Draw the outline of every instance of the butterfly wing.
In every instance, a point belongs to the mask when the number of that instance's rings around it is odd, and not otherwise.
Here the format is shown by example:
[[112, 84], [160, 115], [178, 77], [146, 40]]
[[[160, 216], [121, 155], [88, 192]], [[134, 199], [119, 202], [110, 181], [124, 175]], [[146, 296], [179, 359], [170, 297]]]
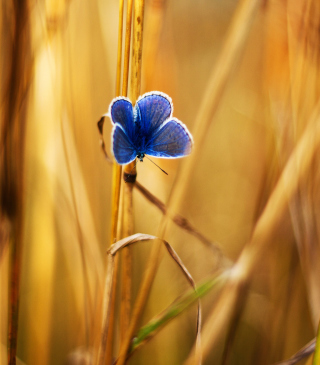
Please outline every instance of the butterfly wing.
[[112, 139], [113, 153], [117, 163], [121, 165], [130, 163], [131, 162], [136, 158], [137, 153], [129, 137], [128, 137], [126, 133], [123, 129], [119, 124], [116, 124], [113, 129], [112, 135]]
[[134, 160], [136, 156], [136, 151], [132, 142], [134, 137], [133, 110], [132, 104], [128, 98], [122, 97], [118, 97], [112, 100], [110, 105], [108, 114], [111, 120], [114, 125], [111, 138], [113, 154], [118, 164], [127, 164]]
[[153, 133], [152, 137], [149, 142], [147, 147], [146, 154], [157, 157], [162, 158], [176, 158], [183, 157], [191, 153], [193, 142], [192, 136], [185, 125], [176, 118], [171, 118], [170, 120], [161, 125], [155, 133]]
[[144, 135], [148, 138], [152, 136], [152, 135], [166, 120], [172, 116], [173, 110], [173, 106], [171, 98], [167, 95], [163, 93], [159, 92], [151, 92], [143, 95], [139, 98], [135, 107], [135, 112], [141, 124], [141, 130]]
[[110, 105], [108, 114], [110, 117], [113, 124], [119, 124], [126, 133], [131, 140], [134, 133], [133, 119], [134, 121], [133, 114], [133, 109], [132, 104], [128, 98], [122, 97], [118, 97], [112, 100]]

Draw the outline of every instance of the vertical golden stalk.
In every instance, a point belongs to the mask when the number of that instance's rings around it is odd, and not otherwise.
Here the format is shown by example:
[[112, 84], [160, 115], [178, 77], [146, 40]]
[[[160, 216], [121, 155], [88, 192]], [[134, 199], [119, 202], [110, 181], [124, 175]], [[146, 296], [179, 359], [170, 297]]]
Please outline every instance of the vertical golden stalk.
[[[116, 281], [119, 262], [118, 257], [115, 257], [112, 282], [106, 280], [105, 285], [101, 339], [98, 356], [98, 364], [112, 363], [113, 338], [113, 332], [115, 316], [114, 313], [115, 301]], [[128, 209], [125, 205], [122, 210], [123, 214], [123, 218], [120, 217], [120, 198], [121, 184], [122, 166], [114, 162], [113, 169], [113, 183], [112, 194], [113, 198], [112, 205], [111, 245], [117, 240], [123, 230], [121, 226], [125, 226], [127, 231], [131, 226], [130, 233], [134, 227], [127, 222], [132, 213], [130, 208], [132, 199], [122, 199], [125, 204], [130, 204]], [[125, 43], [125, 48], [121, 95], [127, 96], [130, 53], [132, 6], [132, 0], [129, 0], [127, 6], [126, 32]], [[124, 0], [120, 0], [119, 5], [119, 23], [118, 46], [116, 89], [116, 96], [120, 96], [121, 82], [122, 44], [123, 22], [123, 16]], [[128, 303], [130, 303], [131, 273], [130, 264], [132, 259], [124, 259], [124, 263], [122, 266], [126, 269], [124, 274], [126, 286], [130, 290], [126, 290], [124, 296], [125, 300], [122, 306], [124, 318], [129, 318], [130, 306], [128, 311]], [[122, 324], [126, 322], [121, 321]], [[124, 231], [124, 234], [128, 233]]]
[[[112, 196], [113, 200], [112, 200], [111, 235], [111, 240], [110, 244], [112, 245], [117, 236], [118, 217], [119, 209], [120, 192], [121, 178], [121, 166], [114, 162], [113, 167], [113, 175]], [[116, 96], [120, 96], [121, 74], [122, 52], [122, 44], [123, 22], [123, 14], [124, 0], [119, 0], [119, 12], [118, 45], [117, 61], [116, 84]]]
[[[211, 75], [206, 93], [198, 114], [196, 125], [197, 129], [195, 134], [196, 148], [201, 146], [213, 117], [217, 111], [220, 100], [232, 70], [237, 61], [248, 33], [252, 20], [260, 2], [257, 0], [243, 0], [240, 4], [236, 13], [230, 29], [228, 37], [216, 66]], [[129, 330], [120, 350], [119, 365], [123, 365], [131, 341], [144, 308], [157, 268], [161, 251], [161, 245], [158, 240], [153, 245], [145, 275], [139, 291], [136, 303], [134, 307]], [[168, 228], [170, 218], [178, 208], [184, 196], [186, 185], [184, 182], [188, 181], [198, 157], [195, 150], [184, 165], [178, 175], [169, 200], [168, 207], [168, 212], [163, 218], [159, 228], [158, 237], [163, 237], [165, 232]], [[195, 361], [194, 356], [192, 361]]]
[[130, 48], [131, 36], [132, 14], [132, 1], [134, 0], [128, 0], [127, 8], [126, 29], [125, 45], [125, 49], [124, 53], [125, 53], [124, 59], [123, 74], [122, 92], [122, 96], [127, 96], [128, 88], [129, 65], [130, 57]]
[[[144, 8], [144, 0], [136, 0], [134, 4], [134, 18], [133, 39], [131, 73], [131, 85], [130, 83], [131, 99], [134, 106], [140, 93], [141, 77], [142, 50], [143, 30]], [[132, 211], [132, 191], [134, 182], [127, 182], [124, 186], [123, 194], [124, 198], [124, 229], [123, 233], [130, 236], [130, 230], [133, 230], [132, 219], [133, 218]], [[124, 364], [126, 359], [126, 355], [131, 341], [132, 325], [132, 319], [121, 344], [118, 365]], [[134, 181], [136, 173], [134, 168], [135, 160], [134, 162], [125, 167], [125, 173], [131, 175], [130, 181]], [[126, 273], [128, 274], [128, 269], [126, 269]]]
[[[97, 361], [98, 365], [111, 364], [112, 360], [113, 339], [114, 317], [116, 280], [118, 268], [118, 258], [116, 258], [114, 265], [114, 274], [111, 280], [111, 284], [108, 280], [108, 270], [106, 275], [102, 313], [102, 330], [99, 347]], [[113, 166], [112, 195], [111, 231], [110, 246], [114, 243], [117, 237], [119, 209], [120, 195], [121, 177], [122, 167], [115, 162], [114, 161]], [[124, 0], [119, 0], [119, 15], [118, 38], [117, 63], [116, 80], [116, 96], [120, 96], [121, 80], [122, 47], [123, 19]]]
[[9, 293], [8, 336], [8, 365], [16, 365], [16, 359], [18, 328], [20, 276], [21, 271], [23, 231], [23, 208], [24, 202], [23, 185], [24, 150], [26, 111], [25, 99], [31, 74], [31, 64], [28, 56], [30, 43], [29, 34], [28, 1], [12, 1], [12, 17], [13, 29], [11, 49], [8, 55], [10, 59], [8, 81], [5, 88], [6, 96], [3, 91], [2, 97], [6, 97], [3, 109], [3, 118], [1, 122], [1, 148], [0, 152], [1, 200], [1, 225], [9, 221], [10, 231]]
[[[126, 246], [121, 253], [121, 263], [122, 267], [121, 278], [121, 294], [120, 317], [120, 340], [121, 342], [127, 330], [129, 323], [131, 308], [131, 287], [132, 259], [130, 248]], [[126, 237], [133, 234], [133, 219], [132, 196], [133, 183], [129, 182], [122, 185], [122, 194], [123, 198], [122, 200], [123, 204], [121, 226], [121, 237]], [[129, 63], [130, 57], [131, 28], [132, 20], [132, 0], [128, 0], [127, 9], [126, 28], [125, 51], [123, 74], [122, 96], [127, 96], [128, 88]], [[124, 169], [127, 174], [128, 172], [128, 165]]]

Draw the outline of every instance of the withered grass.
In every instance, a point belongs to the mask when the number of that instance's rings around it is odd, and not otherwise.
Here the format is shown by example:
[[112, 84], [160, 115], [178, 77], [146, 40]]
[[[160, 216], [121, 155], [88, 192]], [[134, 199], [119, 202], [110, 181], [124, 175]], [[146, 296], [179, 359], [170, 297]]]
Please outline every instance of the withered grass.
[[[52, 1], [38, 3], [3, 1], [1, 19], [1, 46], [7, 56], [1, 63], [1, 110], [0, 323], [0, 363], [41, 365], [62, 363], [71, 364], [170, 364], [290, 364], [319, 362], [320, 270], [319, 222], [320, 80], [320, 3], [314, 0], [279, 2], [275, 1], [241, 0], [233, 5], [229, 2], [169, 2], [165, 0], [120, 0], [119, 4], [102, 1], [84, 3]], [[113, 96], [128, 96], [134, 105], [140, 94], [153, 90], [167, 92], [173, 99], [175, 116], [189, 126], [195, 142], [192, 154], [183, 160], [157, 161], [170, 175], [165, 176], [145, 162], [122, 167], [111, 161], [110, 142], [111, 123], [100, 118], [99, 129], [104, 157], [99, 148], [95, 122], [106, 110]]]

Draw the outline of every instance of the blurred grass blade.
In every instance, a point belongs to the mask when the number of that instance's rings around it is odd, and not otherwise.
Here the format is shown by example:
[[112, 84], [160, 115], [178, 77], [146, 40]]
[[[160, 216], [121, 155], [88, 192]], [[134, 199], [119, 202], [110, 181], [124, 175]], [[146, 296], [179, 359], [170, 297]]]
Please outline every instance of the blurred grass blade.
[[222, 284], [226, 278], [225, 274], [220, 274], [220, 275], [205, 281], [193, 290], [189, 290], [185, 295], [178, 299], [174, 302], [165, 310], [160, 314], [154, 318], [139, 330], [137, 336], [133, 340], [129, 355], [130, 356], [144, 344], [153, 337], [164, 327], [173, 319], [190, 307], [196, 300], [201, 298], [207, 294], [208, 292], [219, 284]]
[[284, 361], [279, 362], [273, 365], [293, 365], [299, 362], [314, 352], [316, 345], [316, 338], [315, 338], [312, 340], [295, 354], [289, 359]]
[[[198, 302], [197, 315], [196, 337], [196, 345], [195, 364], [201, 364], [202, 360], [201, 347], [201, 323], [202, 315], [201, 304], [199, 300]], [[180, 268], [185, 276], [189, 283], [193, 288], [195, 291], [195, 283], [191, 275], [177, 254], [173, 248], [166, 242], [164, 242], [167, 249], [170, 255]]]
[[114, 278], [114, 270], [115, 266], [114, 257], [108, 254], [107, 270], [104, 293], [104, 297], [103, 310], [104, 308], [102, 323], [102, 331], [100, 339], [100, 343], [98, 352], [97, 365], [105, 365], [106, 361], [106, 354], [109, 331], [110, 313], [112, 309], [112, 290]]
[[0, 3], [2, 12], [14, 26], [8, 29], [2, 28], [2, 20], [3, 16], [1, 13], [0, 27], [2, 33], [7, 34], [5, 42], [1, 43], [2, 54], [6, 54], [1, 63], [0, 82], [1, 80], [0, 121], [0, 221], [1, 226], [0, 249], [0, 259], [8, 243], [10, 252], [8, 273], [9, 281], [8, 327], [7, 331], [8, 343], [8, 364], [15, 365], [16, 359], [18, 336], [20, 292], [24, 227], [25, 221], [24, 217], [25, 195], [24, 173], [25, 157], [25, 136], [27, 121], [28, 104], [26, 99], [33, 75], [33, 61], [31, 56], [30, 5], [28, 0], [17, 1], [17, 0]]
[[320, 365], [320, 324], [318, 327], [318, 331], [316, 340], [316, 344], [314, 356], [312, 365]]
[[[261, 216], [258, 221], [253, 232], [250, 242], [247, 244], [238, 261], [234, 266], [234, 275], [227, 285], [223, 294], [219, 299], [217, 306], [214, 309], [204, 327], [203, 334], [203, 346], [204, 356], [208, 356], [208, 354], [219, 338], [222, 330], [227, 324], [239, 302], [248, 294], [248, 283], [270, 245], [274, 233], [288, 211], [288, 203], [297, 191], [299, 184], [309, 171], [315, 154], [318, 150], [320, 145], [320, 119], [319, 115], [320, 103], [314, 109], [313, 114], [304, 133], [300, 139], [279, 179], [277, 184], [270, 197]], [[186, 364], [191, 365], [195, 349], [193, 349]]]
[[[129, 326], [131, 312], [132, 264], [132, 257], [130, 249], [127, 248], [122, 251], [121, 260], [121, 289], [120, 312], [120, 343], [124, 338]], [[133, 184], [130, 181], [129, 183], [123, 184], [121, 193], [122, 199], [122, 211], [119, 227], [120, 238], [129, 236], [133, 234], [134, 230], [133, 200], [132, 195]], [[132, 17], [133, 0], [128, 0], [127, 3], [126, 29], [124, 55], [122, 91], [122, 96], [127, 96], [128, 92], [129, 74], [131, 39]], [[120, 186], [122, 167], [118, 165], [119, 175], [119, 186]], [[124, 170], [127, 174], [129, 168], [125, 167]]]

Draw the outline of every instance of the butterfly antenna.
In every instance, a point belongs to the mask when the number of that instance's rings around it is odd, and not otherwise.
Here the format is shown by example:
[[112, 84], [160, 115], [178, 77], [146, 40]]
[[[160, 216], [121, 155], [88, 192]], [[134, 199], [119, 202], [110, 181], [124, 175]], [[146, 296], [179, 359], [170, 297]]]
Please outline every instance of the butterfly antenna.
[[127, 183], [127, 182], [130, 177], [132, 172], [135, 168], [137, 164], [137, 159], [136, 162], [134, 166], [130, 172], [127, 176], [126, 180], [125, 178], [125, 183]]
[[165, 171], [153, 161], [151, 159], [146, 156], [143, 157], [145, 157], [155, 165], [163, 172], [167, 175], [169, 174]]

